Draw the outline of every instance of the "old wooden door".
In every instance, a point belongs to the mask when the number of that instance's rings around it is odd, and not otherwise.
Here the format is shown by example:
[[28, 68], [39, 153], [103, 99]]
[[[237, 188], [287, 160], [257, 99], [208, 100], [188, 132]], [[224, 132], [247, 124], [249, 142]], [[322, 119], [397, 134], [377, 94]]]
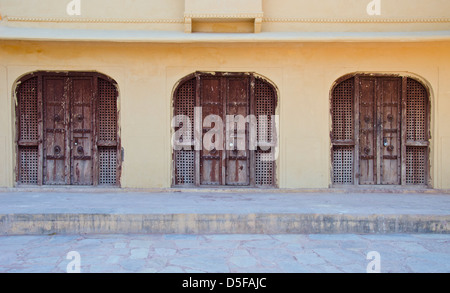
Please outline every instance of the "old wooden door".
[[401, 94], [402, 82], [401, 78], [377, 77], [360, 77], [360, 106], [359, 123], [360, 127], [359, 140], [360, 148], [359, 152], [360, 156], [360, 175], [359, 180], [360, 184], [380, 184], [393, 185], [401, 183], [401, 145], [400, 141], [401, 121]]
[[342, 81], [337, 83], [332, 93], [332, 129], [331, 133], [332, 147], [332, 183], [338, 185], [405, 185], [409, 184], [418, 185], [427, 185], [429, 181], [429, 99], [428, 92], [424, 85], [414, 79], [404, 76], [366, 75], [358, 74], [350, 77], [344, 77]]
[[86, 77], [44, 76], [43, 81], [44, 127], [44, 184], [51, 185], [93, 185], [93, 158], [92, 154], [93, 146], [93, 77]]
[[249, 77], [213, 77], [206, 77], [201, 80], [200, 93], [203, 121], [203, 148], [201, 152], [200, 165], [200, 175], [201, 185], [234, 185], [245, 186], [250, 184], [249, 165], [250, 155], [249, 151], [247, 129], [245, 120], [249, 114], [250, 103], [249, 88]]
[[106, 76], [96, 73], [66, 72], [62, 73], [44, 72], [35, 72], [22, 78], [16, 90], [17, 100], [16, 108], [17, 134], [17, 180], [18, 184], [37, 185], [103, 185], [116, 186], [120, 185], [121, 164], [122, 158], [118, 122], [118, 93], [116, 83]]
[[[276, 88], [265, 80], [250, 73], [224, 73], [220, 72], [210, 73], [197, 72], [185, 78], [174, 91], [174, 113], [173, 130], [183, 136], [173, 142], [177, 147], [173, 153], [173, 186], [237, 186], [272, 187], [276, 185], [275, 174], [275, 164], [277, 141], [275, 111], [277, 103]], [[194, 127], [183, 129], [189, 120]], [[199, 140], [193, 139], [197, 135]]]

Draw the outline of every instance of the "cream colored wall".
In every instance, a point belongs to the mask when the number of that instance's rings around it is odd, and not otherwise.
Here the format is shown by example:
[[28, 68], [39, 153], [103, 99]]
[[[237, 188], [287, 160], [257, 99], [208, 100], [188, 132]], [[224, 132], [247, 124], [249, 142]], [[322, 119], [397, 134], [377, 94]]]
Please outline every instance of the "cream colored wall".
[[177, 81], [188, 74], [197, 71], [252, 71], [265, 76], [278, 86], [280, 98], [278, 112], [281, 118], [280, 158], [278, 162], [278, 174], [279, 186], [283, 188], [327, 188], [330, 183], [330, 90], [336, 78], [352, 72], [373, 72], [409, 74], [420, 78], [430, 86], [432, 107], [432, 185], [437, 188], [450, 188], [450, 85], [447, 81], [450, 77], [450, 43], [383, 43], [271, 44], [220, 44], [216, 45], [170, 44], [68, 43], [42, 43], [1, 41], [0, 49], [0, 186], [12, 186], [14, 181], [14, 122], [12, 92], [15, 81], [24, 74], [38, 70], [71, 70], [88, 71], [95, 70], [110, 76], [118, 82], [120, 93], [120, 114], [122, 145], [125, 150], [122, 178], [122, 187], [169, 187], [171, 183], [171, 133], [170, 128], [172, 91]]
[[[281, 32], [304, 31], [312, 32], [349, 31], [365, 32], [370, 31], [415, 31], [450, 30], [450, 1], [444, 0], [381, 0], [381, 15], [367, 15], [367, 7], [373, 0], [322, 0], [318, 1], [304, 0], [262, 0], [262, 32]], [[114, 0], [81, 0], [81, 15], [69, 16], [66, 12], [66, 7], [72, 0], [0, 0], [0, 14], [3, 19], [3, 25], [19, 27], [98, 29], [137, 30], [184, 31], [184, 13], [204, 13], [204, 5], [190, 5], [190, 3], [201, 2], [205, 0], [188, 0], [187, 11], [185, 7], [185, 0], [136, 0], [132, 1]], [[239, 13], [254, 12], [255, 7], [259, 9], [258, 1], [252, 0], [228, 0], [232, 5], [220, 5], [227, 0], [207, 2], [212, 3], [217, 2], [217, 9], [232, 6], [231, 10], [229, 17], [234, 16], [239, 17]], [[216, 8], [212, 4], [208, 11], [215, 12]]]

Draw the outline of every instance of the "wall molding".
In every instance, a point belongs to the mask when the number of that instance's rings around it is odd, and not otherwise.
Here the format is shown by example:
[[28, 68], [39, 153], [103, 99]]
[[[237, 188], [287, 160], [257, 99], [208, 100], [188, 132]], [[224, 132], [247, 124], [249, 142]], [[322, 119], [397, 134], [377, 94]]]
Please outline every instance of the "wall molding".
[[[283, 18], [261, 17], [263, 15], [257, 15], [256, 18], [261, 18], [263, 23], [450, 23], [450, 18], [359, 18], [343, 18], [339, 19], [325, 18]], [[10, 16], [6, 16], [2, 19], [11, 22], [38, 22], [81, 23], [131, 23], [144, 24], [148, 23], [159, 24], [185, 24], [185, 18], [176, 19], [138, 19], [126, 18], [122, 19], [116, 18], [93, 18], [63, 17], [59, 18], [53, 17], [32, 17]], [[185, 14], [186, 18], [224, 18], [228, 19], [239, 18], [255, 18], [255, 14]]]
[[24, 17], [8, 16], [4, 18], [9, 22], [49, 22], [72, 23], [159, 23], [172, 24], [174, 23], [179, 24], [184, 24], [184, 19], [125, 19], [103, 18], [82, 18], [74, 17], [54, 18]]
[[361, 19], [353, 18], [332, 19], [330, 18], [273, 18], [265, 17], [261, 20], [266, 23], [286, 23], [290, 22], [297, 23], [446, 23], [450, 22], [450, 18], [359, 18]]

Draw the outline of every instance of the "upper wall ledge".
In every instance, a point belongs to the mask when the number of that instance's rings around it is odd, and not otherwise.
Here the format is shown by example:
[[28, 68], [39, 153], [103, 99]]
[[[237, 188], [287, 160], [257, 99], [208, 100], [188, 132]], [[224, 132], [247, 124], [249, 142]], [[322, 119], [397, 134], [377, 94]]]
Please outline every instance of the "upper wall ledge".
[[276, 32], [266, 32], [258, 34], [244, 33], [227, 34], [219, 33], [203, 33], [187, 34], [180, 32], [147, 31], [139, 30], [103, 30], [81, 29], [55, 29], [33, 28], [20, 28], [0, 26], [0, 40], [56, 41], [75, 41], [79, 42], [83, 41], [94, 42], [124, 42], [171, 43], [255, 43], [288, 42], [298, 43], [303, 42], [421, 42], [450, 41], [450, 30], [440, 31], [412, 32], [288, 32], [284, 33]]
[[408, 32], [445, 31], [450, 30], [450, 0], [322, 0], [318, 1], [304, 0], [135, 0], [131, 1], [113, 0], [0, 0], [0, 26], [23, 28], [54, 29], [65, 29], [122, 30], [126, 31], [139, 30], [156, 33], [164, 31], [179, 32], [239, 33], [278, 32], [282, 33], [324, 32], [394, 32], [401, 31]]

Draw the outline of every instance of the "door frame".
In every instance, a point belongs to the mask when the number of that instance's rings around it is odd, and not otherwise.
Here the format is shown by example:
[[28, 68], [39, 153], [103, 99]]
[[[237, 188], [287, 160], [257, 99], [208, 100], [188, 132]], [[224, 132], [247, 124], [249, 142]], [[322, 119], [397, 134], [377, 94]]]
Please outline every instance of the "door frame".
[[[44, 77], [60, 77], [66, 78], [88, 77], [93, 79], [93, 121], [93, 175], [93, 186], [99, 186], [99, 148], [104, 147], [116, 148], [116, 169], [115, 184], [108, 186], [117, 187], [121, 187], [122, 157], [120, 117], [120, 108], [119, 104], [120, 92], [117, 82], [112, 78], [96, 71], [35, 71], [23, 75], [15, 82], [13, 90], [15, 102], [15, 113], [13, 117], [15, 120], [14, 134], [15, 164], [15, 186], [45, 186], [43, 181], [44, 153], [44, 112], [43, 81]], [[37, 128], [39, 140], [35, 143], [28, 142], [20, 143], [20, 116], [19, 89], [21, 84], [33, 78], [37, 78]], [[105, 80], [115, 88], [117, 109], [116, 116], [116, 141], [113, 143], [106, 141], [99, 141], [98, 135], [99, 131], [99, 125], [98, 121], [99, 113], [98, 84], [99, 79]], [[20, 164], [20, 146], [34, 146], [38, 148], [38, 176], [36, 184], [25, 184], [20, 182], [20, 169], [18, 165]], [[60, 186], [76, 186], [81, 187], [85, 185], [57, 185]], [[69, 170], [73, 167], [68, 165]]]
[[[329, 129], [330, 133], [330, 188], [343, 187], [358, 187], [367, 188], [371, 186], [376, 188], [387, 187], [394, 187], [398, 186], [405, 187], [432, 188], [432, 182], [431, 178], [432, 138], [432, 96], [431, 87], [428, 82], [419, 76], [408, 73], [386, 73], [355, 72], [341, 76], [334, 81], [329, 93], [330, 117]], [[360, 170], [359, 163], [359, 121], [360, 111], [359, 107], [360, 103], [359, 96], [360, 92], [359, 87], [359, 77], [390, 78], [401, 78], [401, 105], [400, 109], [401, 117], [400, 123], [401, 129], [400, 135], [401, 149], [401, 163], [400, 167], [401, 171], [400, 181], [400, 185], [359, 185], [359, 174]], [[407, 104], [406, 100], [407, 94], [407, 83], [408, 79], [412, 80], [420, 84], [426, 91], [427, 98], [426, 105], [426, 131], [427, 141], [426, 143], [406, 141], [406, 110]], [[353, 92], [353, 114], [354, 124], [353, 128], [354, 134], [354, 141], [346, 140], [339, 141], [333, 140], [333, 95], [337, 86], [354, 77]], [[354, 146], [353, 163], [353, 184], [338, 184], [334, 183], [333, 154], [333, 148], [336, 146]], [[425, 184], [406, 184], [406, 147], [411, 146], [426, 147], [425, 170]]]
[[[176, 96], [179, 89], [187, 82], [194, 80], [195, 93], [194, 100], [194, 107], [200, 106], [201, 98], [200, 89], [202, 77], [228, 77], [233, 78], [244, 77], [248, 77], [250, 82], [249, 104], [249, 114], [255, 114], [254, 111], [256, 101], [255, 96], [255, 83], [257, 79], [265, 83], [273, 90], [274, 98], [274, 115], [278, 115], [279, 97], [279, 92], [277, 86], [267, 78], [254, 72], [232, 72], [210, 71], [196, 71], [179, 79], [174, 85], [171, 96], [171, 112], [170, 121], [172, 121], [175, 115], [176, 103]], [[255, 183], [255, 151], [250, 151], [249, 157], [250, 166], [249, 171], [250, 181], [250, 185], [204, 185], [200, 184], [200, 151], [195, 150], [194, 167], [194, 184], [177, 184], [176, 179], [176, 152], [172, 147], [171, 164], [171, 186], [178, 188], [256, 188], [269, 189], [278, 188], [277, 171], [278, 166], [277, 162], [279, 158], [273, 161], [273, 165], [271, 177], [273, 184], [269, 186], [265, 185], [259, 185]], [[171, 126], [171, 139], [175, 128]], [[279, 147], [279, 132], [276, 139]], [[281, 130], [277, 129], [278, 132]], [[170, 145], [172, 146], [172, 141]]]

